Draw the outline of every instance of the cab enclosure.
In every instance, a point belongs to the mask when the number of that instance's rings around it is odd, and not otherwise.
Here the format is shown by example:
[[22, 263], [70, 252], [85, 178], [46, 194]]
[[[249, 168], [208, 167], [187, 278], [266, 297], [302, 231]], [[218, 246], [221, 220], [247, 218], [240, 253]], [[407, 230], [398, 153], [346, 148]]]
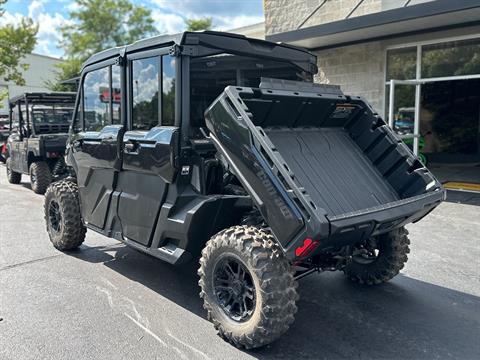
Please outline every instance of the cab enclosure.
[[338, 87], [313, 85], [312, 79], [317, 70], [315, 56], [300, 48], [218, 32], [187, 32], [179, 36], [159, 36], [96, 54], [85, 63], [81, 75], [72, 130], [67, 147], [67, 160], [78, 185], [83, 223], [89, 228], [130, 245], [173, 264], [181, 263], [199, 255], [207, 240], [219, 231], [234, 225], [256, 223], [270, 229], [287, 258], [293, 262], [307, 257], [318, 259], [325, 254], [420, 219], [443, 199], [443, 191], [432, 175], [396, 137], [363, 98], [343, 95]]

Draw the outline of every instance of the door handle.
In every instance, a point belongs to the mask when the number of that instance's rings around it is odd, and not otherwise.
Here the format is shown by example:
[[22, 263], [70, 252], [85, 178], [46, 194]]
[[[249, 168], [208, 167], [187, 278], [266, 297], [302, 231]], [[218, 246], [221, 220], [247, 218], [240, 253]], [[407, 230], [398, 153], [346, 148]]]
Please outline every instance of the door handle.
[[125, 145], [124, 146], [125, 152], [129, 152], [129, 153], [137, 151], [138, 147], [138, 142], [134, 140], [129, 140], [123, 144]]

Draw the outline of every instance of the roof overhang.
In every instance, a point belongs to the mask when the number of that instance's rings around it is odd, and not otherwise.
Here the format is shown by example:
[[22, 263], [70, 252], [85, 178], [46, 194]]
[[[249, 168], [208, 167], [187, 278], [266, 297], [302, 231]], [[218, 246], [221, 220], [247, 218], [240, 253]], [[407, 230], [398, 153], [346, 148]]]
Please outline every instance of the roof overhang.
[[429, 2], [380, 12], [314, 26], [266, 36], [268, 41], [282, 42], [311, 49], [319, 49], [336, 47], [382, 39], [409, 35], [457, 27], [462, 27], [476, 24], [480, 24], [480, 2], [476, 0], [438, 0]]

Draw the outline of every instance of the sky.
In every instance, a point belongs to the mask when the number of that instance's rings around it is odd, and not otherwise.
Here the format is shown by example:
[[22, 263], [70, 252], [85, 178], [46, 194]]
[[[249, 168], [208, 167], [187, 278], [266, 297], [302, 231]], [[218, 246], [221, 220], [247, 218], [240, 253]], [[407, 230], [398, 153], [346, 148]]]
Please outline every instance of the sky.
[[[185, 27], [185, 19], [190, 18], [212, 17], [214, 30], [227, 30], [257, 23], [264, 21], [262, 0], [132, 0], [133, 3], [140, 4], [150, 9], [159, 33], [174, 33], [183, 31]], [[37, 37], [37, 44], [33, 52], [49, 56], [60, 57], [64, 54], [58, 46], [61, 35], [57, 28], [72, 21], [69, 17], [69, 12], [78, 7], [75, 1], [69, 0], [8, 0], [5, 6], [5, 13], [0, 19], [0, 25], [7, 23], [18, 23], [22, 16], [30, 16], [39, 26]]]

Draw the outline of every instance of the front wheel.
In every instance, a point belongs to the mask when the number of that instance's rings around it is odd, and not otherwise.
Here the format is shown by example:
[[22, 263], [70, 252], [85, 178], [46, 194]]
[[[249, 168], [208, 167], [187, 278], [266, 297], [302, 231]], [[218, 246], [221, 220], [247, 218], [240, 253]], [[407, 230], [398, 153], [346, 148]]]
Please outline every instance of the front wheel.
[[78, 187], [74, 182], [67, 180], [61, 180], [50, 185], [47, 190], [45, 196], [44, 209], [47, 232], [54, 247], [62, 251], [72, 250], [80, 246], [83, 242], [85, 238], [86, 229], [82, 222], [80, 208], [78, 192]]
[[351, 263], [345, 267], [344, 272], [347, 278], [354, 282], [370, 285], [374, 285], [386, 282], [395, 277], [404, 266], [408, 259], [407, 254], [410, 252], [409, 247], [408, 231], [403, 227], [390, 232], [368, 240], [367, 243], [356, 247], [353, 254]]
[[270, 232], [253, 226], [235, 226], [220, 232], [211, 238], [202, 252], [199, 271], [201, 292], [208, 318], [214, 325], [221, 337], [238, 347], [248, 349], [266, 345], [281, 336], [293, 322], [297, 308], [295, 303], [298, 298], [293, 268], [284, 256]]
[[6, 161], [6, 166], [7, 178], [10, 184], [19, 184], [21, 181], [22, 174], [14, 171], [11, 168], [11, 159], [9, 156]]

